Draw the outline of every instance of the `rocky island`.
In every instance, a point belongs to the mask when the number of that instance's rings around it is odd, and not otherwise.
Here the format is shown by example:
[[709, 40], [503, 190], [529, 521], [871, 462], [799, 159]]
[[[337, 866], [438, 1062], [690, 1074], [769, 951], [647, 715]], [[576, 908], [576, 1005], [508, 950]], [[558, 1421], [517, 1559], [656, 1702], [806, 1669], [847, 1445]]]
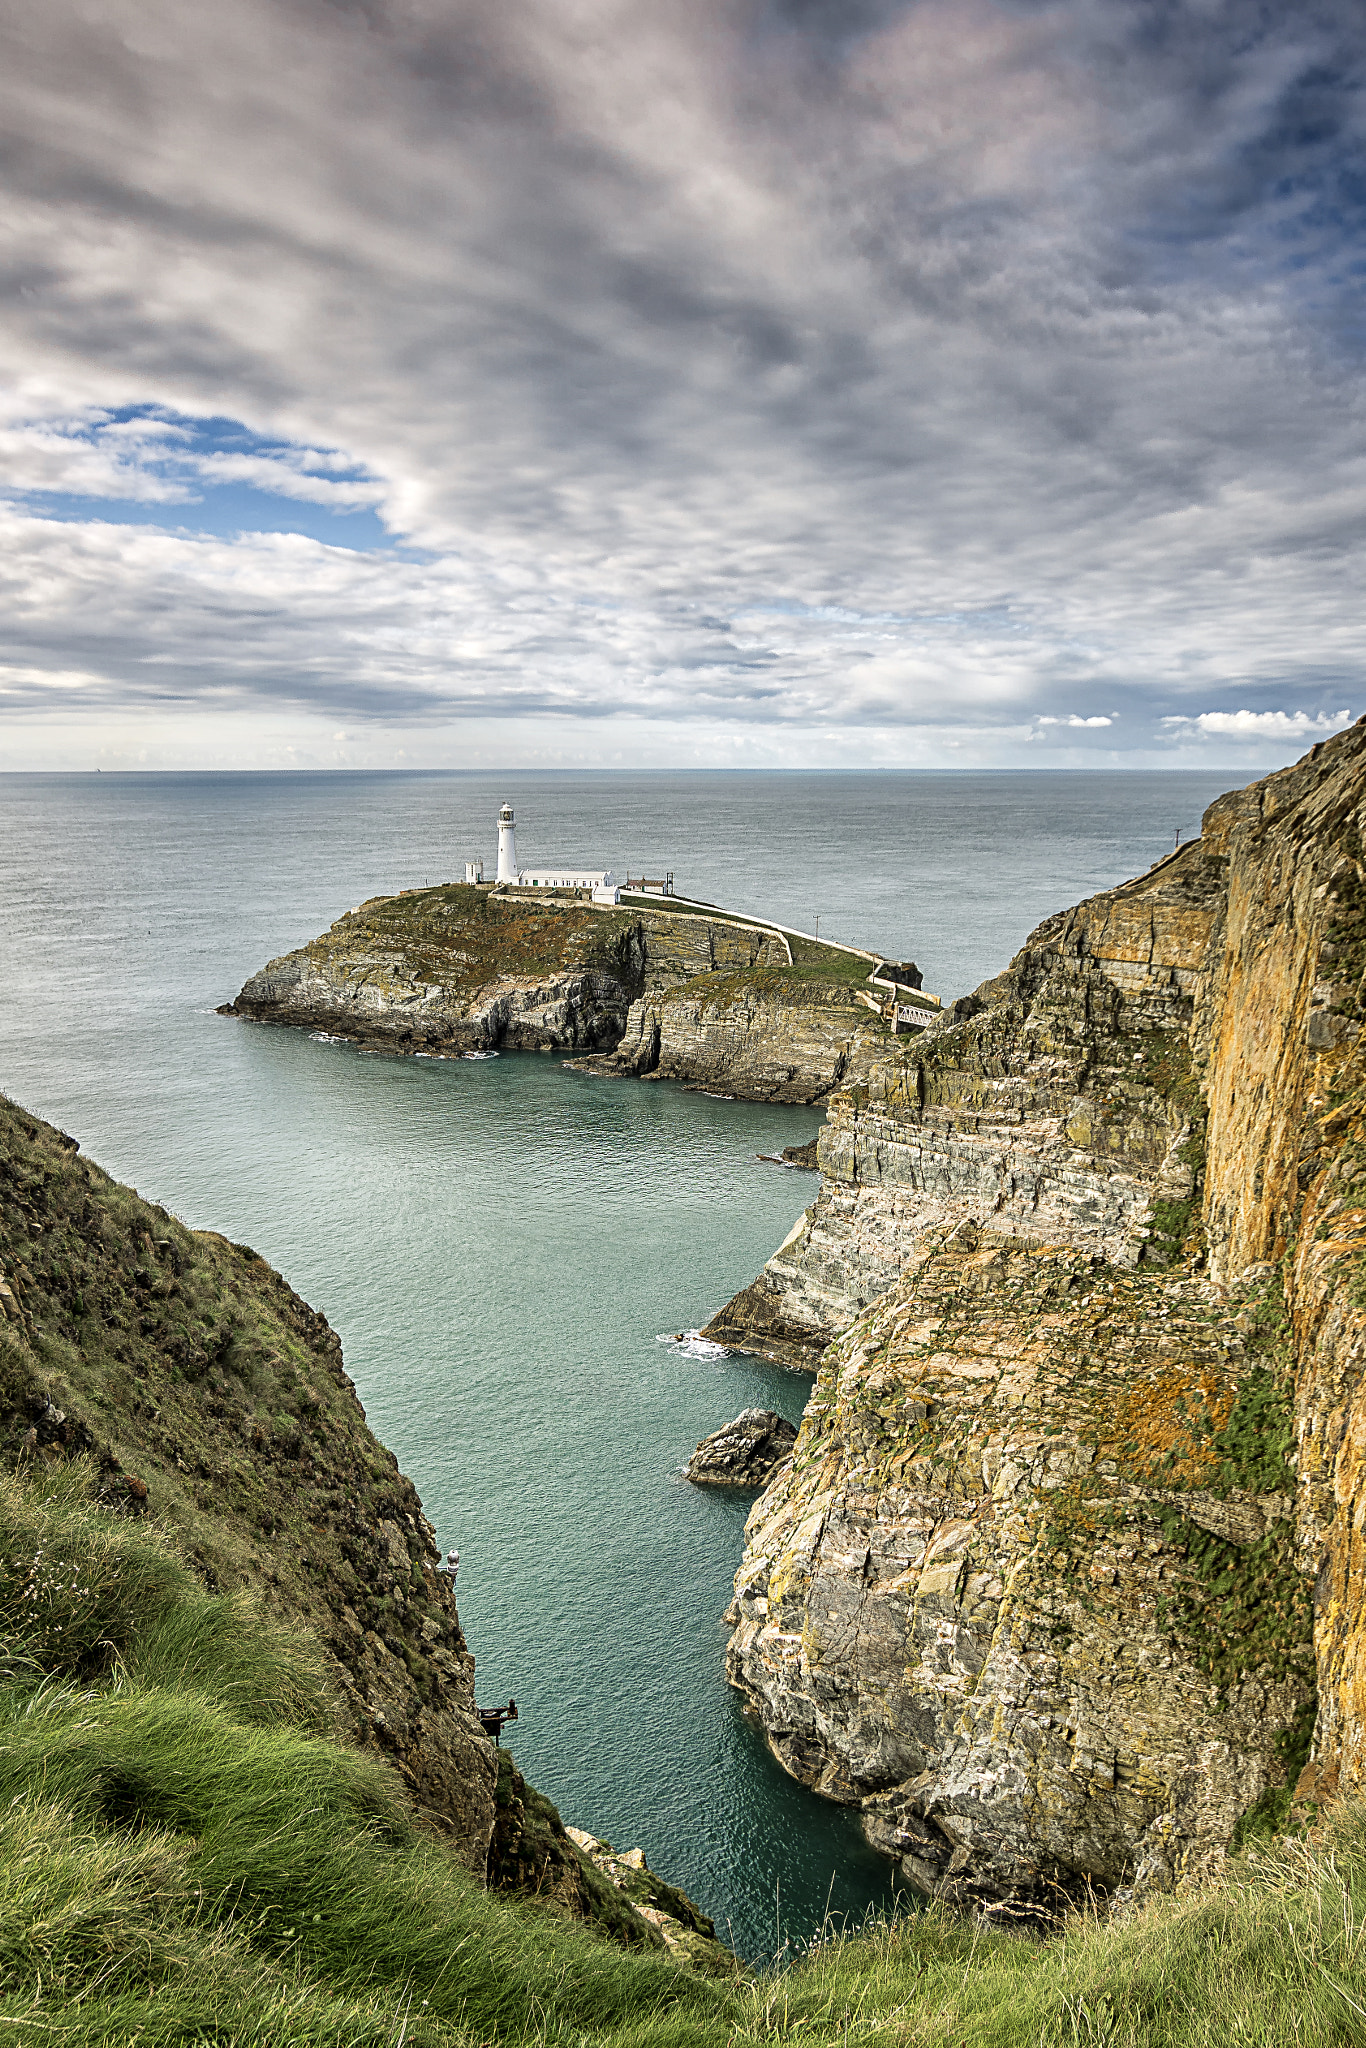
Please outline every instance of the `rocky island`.
[[[344, 1036], [370, 1048], [451, 1056], [466, 1052], [514, 1050], [567, 1053], [586, 1071], [649, 1080], [669, 1079], [756, 1100], [806, 1104], [824, 1099], [836, 1085], [874, 1080], [896, 1043], [896, 1027], [884, 1014], [896, 1003], [876, 956], [803, 938], [757, 922], [664, 899], [609, 907], [593, 903], [586, 891], [453, 884], [373, 899], [341, 917], [325, 935], [271, 962], [247, 982], [225, 1013]], [[900, 1002], [931, 1018], [938, 1006], [908, 984]]]
[[875, 1075], [834, 1093], [819, 1143], [822, 1190], [764, 1271], [703, 1334], [818, 1373], [794, 1450], [752, 1512], [735, 1589], [728, 1668], [782, 1764], [806, 1784], [860, 1809], [865, 1829], [917, 1889], [993, 1912], [1046, 1912], [1081, 1896], [1163, 1888], [1217, 1869], [1231, 1845], [1361, 1785], [1366, 1774], [1366, 1591], [1360, 1535], [1366, 1431], [1366, 981], [1366, 724], [1358, 724], [1289, 769], [1211, 806], [1201, 836], [1136, 880], [1041, 924], [1008, 968], [913, 1039], [886, 1043]]

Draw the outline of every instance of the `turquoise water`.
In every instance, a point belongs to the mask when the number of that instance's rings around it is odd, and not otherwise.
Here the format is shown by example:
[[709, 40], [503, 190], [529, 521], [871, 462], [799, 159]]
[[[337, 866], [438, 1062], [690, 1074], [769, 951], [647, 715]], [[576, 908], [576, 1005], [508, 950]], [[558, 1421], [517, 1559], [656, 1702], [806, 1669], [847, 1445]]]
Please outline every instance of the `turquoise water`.
[[256, 1245], [335, 1324], [371, 1421], [417, 1483], [443, 1543], [461, 1548], [460, 1604], [484, 1700], [518, 1697], [517, 1760], [572, 1821], [633, 1847], [697, 1898], [750, 1956], [812, 1933], [827, 1906], [852, 1914], [887, 1898], [887, 1866], [866, 1848], [850, 1815], [806, 1794], [778, 1771], [723, 1682], [721, 1625], [749, 1503], [689, 1488], [678, 1471], [698, 1438], [752, 1404], [799, 1416], [808, 1382], [741, 1356], [696, 1355], [659, 1337], [693, 1328], [760, 1268], [816, 1187], [755, 1157], [812, 1135], [817, 1115], [572, 1074], [545, 1056], [456, 1063], [396, 1060], [213, 1014], [265, 958], [307, 939], [366, 894], [456, 873], [467, 852], [492, 853], [496, 803], [512, 796], [523, 854], [678, 873], [681, 886], [920, 960], [929, 986], [951, 996], [1000, 968], [1039, 916], [1147, 866], [1225, 785], [1221, 776], [0, 777], [0, 1088], [79, 1137], [87, 1153], [188, 1220]]

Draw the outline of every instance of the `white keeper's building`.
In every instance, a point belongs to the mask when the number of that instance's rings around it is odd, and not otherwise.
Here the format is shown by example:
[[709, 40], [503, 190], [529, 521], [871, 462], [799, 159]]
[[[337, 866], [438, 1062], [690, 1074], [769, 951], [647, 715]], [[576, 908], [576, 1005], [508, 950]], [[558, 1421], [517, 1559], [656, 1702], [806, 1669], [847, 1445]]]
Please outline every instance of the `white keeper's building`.
[[[594, 903], [615, 904], [619, 902], [619, 883], [611, 870], [594, 871], [573, 869], [552, 863], [543, 863], [528, 869], [519, 869], [516, 858], [514, 813], [510, 805], [504, 804], [499, 811], [496, 883], [516, 886], [590, 891]], [[483, 882], [483, 862], [465, 862], [466, 883]]]

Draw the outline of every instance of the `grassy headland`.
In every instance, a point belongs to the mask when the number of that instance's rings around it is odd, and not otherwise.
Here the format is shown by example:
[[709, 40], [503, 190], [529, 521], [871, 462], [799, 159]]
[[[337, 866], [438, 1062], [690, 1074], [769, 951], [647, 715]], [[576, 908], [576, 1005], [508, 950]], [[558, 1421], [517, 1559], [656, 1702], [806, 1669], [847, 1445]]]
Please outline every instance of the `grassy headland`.
[[507, 976], [549, 974], [596, 968], [612, 971], [620, 966], [638, 919], [631, 912], [607, 910], [565, 898], [496, 895], [485, 887], [450, 884], [371, 899], [343, 917], [304, 949], [320, 961], [353, 953], [360, 941], [401, 953], [413, 974], [454, 989], [478, 989]]
[[309, 1649], [240, 1599], [209, 1595], [163, 1537], [96, 1500], [97, 1474], [81, 1462], [7, 1475], [0, 1484], [0, 1607], [5, 1657], [0, 1693], [0, 2020], [10, 2040], [111, 2048], [137, 2043], [223, 2048], [451, 2048], [498, 2043], [614, 2048], [735, 2048], [793, 2042], [939, 2048], [1105, 2043], [1115, 2048], [1326, 2048], [1361, 2040], [1366, 2001], [1366, 1816], [1345, 1811], [1322, 1840], [1264, 1849], [1210, 1889], [1103, 1924], [1084, 1916], [1047, 1941], [974, 1928], [933, 1909], [816, 1944], [753, 1978], [716, 1982], [658, 1954], [623, 1949], [580, 1924], [482, 1890], [441, 1842], [420, 1829], [392, 1771], [318, 1732], [327, 1712]]

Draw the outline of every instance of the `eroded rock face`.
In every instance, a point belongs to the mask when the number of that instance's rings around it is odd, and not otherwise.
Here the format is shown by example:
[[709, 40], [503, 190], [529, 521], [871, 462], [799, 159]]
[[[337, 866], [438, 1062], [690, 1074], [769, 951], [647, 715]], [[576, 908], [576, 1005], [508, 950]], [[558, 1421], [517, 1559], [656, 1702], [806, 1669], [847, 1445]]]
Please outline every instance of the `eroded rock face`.
[[791, 1455], [797, 1432], [793, 1424], [774, 1412], [755, 1408], [743, 1411], [733, 1422], [700, 1442], [685, 1468], [685, 1476], [697, 1484], [745, 1487], [766, 1486], [779, 1466]]
[[271, 962], [246, 982], [228, 1011], [247, 1017], [326, 1031], [375, 1047], [442, 1054], [499, 1049], [592, 1053], [636, 1038], [642, 997], [654, 1001], [696, 977], [787, 963], [780, 940], [762, 930], [691, 913], [602, 909], [576, 899], [452, 885], [375, 899], [343, 917], [315, 941]]
[[[1243, 1334], [1240, 1311], [1215, 1312], [1202, 1282], [1116, 1268], [1098, 1254], [1049, 1248], [962, 1225], [925, 1233], [897, 1284], [824, 1358], [793, 1461], [755, 1505], [736, 1592], [729, 1672], [756, 1705], [772, 1748], [790, 1772], [829, 1796], [861, 1804], [869, 1838], [900, 1857], [912, 1884], [960, 1900], [1055, 1903], [1083, 1887], [1162, 1882], [1207, 1868], [1276, 1774], [1279, 1740], [1293, 1733], [1312, 1695], [1308, 1592], [1296, 1567], [1288, 1470], [1261, 1486], [1230, 1459], [1225, 1441], [1247, 1414], [1265, 1344]], [[1298, 1620], [1250, 1663], [1244, 1655], [1247, 1616], [1224, 1613], [1210, 1561], [1255, 1551]]]
[[853, 989], [822, 982], [793, 982], [781, 976], [713, 974], [677, 988], [648, 993], [632, 1006], [620, 1045], [613, 1054], [583, 1064], [652, 1080], [672, 1080], [748, 1099], [803, 1104], [824, 1100], [836, 1087], [873, 1081], [889, 1066], [900, 1067], [897, 1042], [857, 1000]]
[[787, 1769], [830, 1796], [859, 1804], [867, 1831], [926, 1890], [1000, 1906], [1038, 1905], [1082, 1887], [1163, 1886], [1215, 1863], [1239, 1830], [1288, 1802], [1366, 1785], [1366, 1059], [1361, 1042], [1366, 966], [1366, 730], [1356, 726], [1287, 771], [1211, 807], [1202, 838], [1143, 877], [1042, 925], [1009, 968], [907, 1049], [899, 1071], [836, 1096], [820, 1145], [822, 1192], [767, 1269], [704, 1333], [793, 1361], [827, 1351], [793, 1456], [752, 1512], [736, 1592], [729, 1666]]
[[618, 1042], [632, 1002], [645, 984], [643, 921], [629, 913], [603, 912], [573, 900], [542, 903], [454, 885], [376, 899], [341, 918], [320, 938], [271, 962], [247, 981], [229, 1009], [245, 1017], [326, 1031], [373, 1046], [451, 1054], [472, 1049], [585, 1050]]
[[822, 1193], [757, 1280], [716, 1316], [703, 1335], [787, 1363], [814, 1365], [822, 1347], [895, 1281], [920, 1231], [988, 1217], [994, 1228], [1091, 1246], [1120, 1265], [1133, 1265], [1150, 1242], [1153, 1200], [1178, 1205], [1192, 1195], [1191, 1115], [1201, 1110], [1186, 1045], [1199, 970], [1220, 910], [1220, 872], [1196, 842], [1137, 881], [1048, 921], [1036, 931], [1006, 973], [957, 1004], [919, 1037], [878, 1040], [866, 1082], [835, 1093], [818, 1144]]

